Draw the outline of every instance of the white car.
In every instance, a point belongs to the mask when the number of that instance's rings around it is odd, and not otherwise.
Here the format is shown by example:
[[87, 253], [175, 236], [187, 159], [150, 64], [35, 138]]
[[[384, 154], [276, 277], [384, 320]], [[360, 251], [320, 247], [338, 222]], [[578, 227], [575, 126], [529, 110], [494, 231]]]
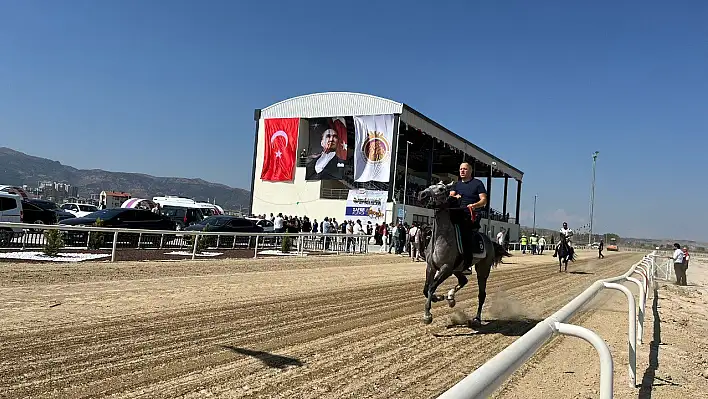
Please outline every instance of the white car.
[[96, 206], [88, 204], [70, 203], [66, 203], [61, 205], [61, 209], [73, 214], [77, 217], [83, 217], [91, 213], [98, 211], [98, 209]]
[[274, 231], [274, 226], [272, 222], [270, 220], [251, 217], [245, 217], [246, 220], [248, 220], [252, 221], [258, 226], [262, 227], [264, 232], [269, 233], [273, 233]]

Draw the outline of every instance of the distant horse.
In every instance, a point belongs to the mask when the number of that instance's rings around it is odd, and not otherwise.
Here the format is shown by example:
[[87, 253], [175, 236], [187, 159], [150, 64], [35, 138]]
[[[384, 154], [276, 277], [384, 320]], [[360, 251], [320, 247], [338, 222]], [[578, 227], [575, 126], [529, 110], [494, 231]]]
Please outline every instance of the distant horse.
[[[568, 243], [566, 236], [563, 234], [561, 234], [557, 254], [559, 262], [559, 272], [563, 271], [567, 272], [568, 262], [571, 261], [575, 262], [575, 255], [574, 250]], [[564, 265], [564, 270], [561, 269]]]
[[[423, 292], [426, 298], [425, 310], [423, 320], [424, 324], [430, 324], [433, 319], [431, 312], [432, 303], [446, 299], [450, 307], [455, 307], [455, 294], [468, 283], [468, 278], [463, 274], [464, 264], [464, 259], [458, 248], [458, 244], [456, 230], [450, 218], [450, 199], [449, 194], [453, 184], [447, 185], [441, 182], [427, 188], [419, 193], [419, 201], [435, 209], [431, 238], [425, 245], [426, 277]], [[491, 267], [501, 261], [502, 256], [511, 256], [502, 246], [492, 240], [485, 234], [480, 234], [486, 253], [485, 257], [475, 261], [475, 268], [479, 289], [477, 314], [472, 321], [471, 325], [480, 325], [482, 308], [486, 297], [486, 286], [490, 273]], [[444, 296], [435, 294], [436, 289], [449, 277], [454, 274], [459, 283]]]

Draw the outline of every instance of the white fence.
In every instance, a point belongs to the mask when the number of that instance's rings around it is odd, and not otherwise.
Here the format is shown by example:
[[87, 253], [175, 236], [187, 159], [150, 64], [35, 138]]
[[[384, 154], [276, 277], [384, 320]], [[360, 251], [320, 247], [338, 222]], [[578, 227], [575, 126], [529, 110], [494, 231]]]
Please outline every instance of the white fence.
[[[594, 346], [600, 356], [600, 399], [613, 398], [614, 366], [610, 351], [604, 340], [591, 330], [577, 325], [566, 324], [570, 318], [597, 295], [602, 289], [615, 289], [623, 292], [628, 300], [628, 327], [629, 383], [630, 387], [636, 387], [636, 342], [642, 343], [645, 307], [655, 274], [656, 250], [629, 268], [626, 273], [620, 276], [597, 281], [561, 309], [541, 322], [498, 354], [440, 396], [439, 399], [457, 399], [486, 398], [501, 386], [507, 378], [530, 358], [549, 340], [556, 334], [568, 335], [582, 338]], [[639, 306], [637, 315], [634, 296], [628, 288], [620, 284], [628, 281], [637, 285], [639, 292]], [[642, 281], [631, 276], [638, 273]]]
[[[288, 238], [292, 241], [292, 253], [303, 256], [306, 251], [316, 251], [336, 254], [348, 252], [357, 253], [367, 253], [369, 248], [369, 240], [372, 236], [360, 235], [299, 233], [242, 233], [234, 232], [176, 231], [136, 229], [127, 229], [57, 225], [46, 225], [15, 223], [0, 223], [0, 233], [4, 238], [0, 241], [7, 242], [13, 245], [2, 245], [0, 249], [18, 248], [16, 249], [41, 248], [44, 243], [42, 232], [48, 230], [59, 230], [66, 236], [79, 237], [78, 241], [84, 244], [80, 246], [74, 244], [74, 248], [88, 248], [92, 234], [103, 234], [109, 246], [100, 249], [111, 249], [111, 262], [115, 261], [118, 246], [142, 249], [147, 247], [162, 248], [178, 247], [182, 248], [186, 246], [192, 250], [192, 260], [196, 257], [199, 241], [209, 239], [209, 246], [224, 249], [252, 249], [256, 259], [259, 249], [278, 248], [283, 239]], [[190, 237], [189, 241], [184, 239]]]

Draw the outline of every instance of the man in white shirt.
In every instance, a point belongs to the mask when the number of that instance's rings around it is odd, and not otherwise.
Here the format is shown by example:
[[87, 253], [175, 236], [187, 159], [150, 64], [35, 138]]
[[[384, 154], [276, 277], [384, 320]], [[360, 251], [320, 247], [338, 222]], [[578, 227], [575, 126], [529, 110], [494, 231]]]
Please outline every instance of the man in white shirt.
[[273, 222], [274, 226], [274, 232], [277, 233], [283, 233], [284, 231], [284, 221], [282, 213], [280, 213], [274, 218]]
[[505, 230], [502, 228], [499, 232], [496, 237], [499, 245], [504, 246], [504, 242]]
[[544, 236], [542, 236], [538, 241], [539, 251], [539, 255], [542, 255], [546, 245], [546, 240]]
[[668, 258], [673, 260], [673, 264], [676, 277], [676, 285], [686, 285], [686, 272], [683, 265], [684, 265], [685, 254], [681, 248], [680, 244], [676, 243], [674, 245], [675, 250], [672, 256]]
[[[356, 236], [360, 236], [365, 234], [365, 231], [362, 225], [360, 220], [357, 220], [355, 224], [354, 222], [353, 229], [353, 234]], [[355, 246], [354, 251], [356, 251], [356, 247], [359, 247], [360, 252], [362, 251], [363, 245], [362, 238], [358, 237], [354, 237], [355, 242]]]
[[[560, 230], [560, 234], [566, 237], [566, 240], [568, 245], [571, 249], [571, 251], [573, 247], [572, 244], [572, 240], [573, 232], [572, 230], [568, 228], [567, 222], [563, 222], [563, 226]], [[553, 257], [557, 256], [558, 249], [560, 246], [560, 241], [562, 240], [559, 240], [559, 243], [556, 245], [555, 250]]]
[[408, 233], [411, 251], [410, 252], [410, 256], [414, 261], [418, 261], [419, 256], [419, 238], [420, 230], [417, 222], [413, 222], [413, 224]]

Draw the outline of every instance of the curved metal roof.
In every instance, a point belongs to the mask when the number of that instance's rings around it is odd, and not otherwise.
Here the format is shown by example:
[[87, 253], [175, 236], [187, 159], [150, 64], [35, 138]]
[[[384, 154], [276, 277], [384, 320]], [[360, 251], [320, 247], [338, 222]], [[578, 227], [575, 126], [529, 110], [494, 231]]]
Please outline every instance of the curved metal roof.
[[261, 110], [262, 118], [275, 118], [298, 117], [308, 118], [365, 115], [394, 114], [402, 114], [403, 104], [387, 99], [367, 94], [343, 92], [326, 92], [310, 94], [291, 98], [276, 103]]
[[384, 98], [367, 94], [347, 92], [325, 92], [304, 95], [291, 98], [281, 101], [260, 110], [260, 118], [293, 118], [297, 117], [306, 118], [367, 115], [397, 114], [401, 116], [401, 121], [417, 128], [432, 136], [437, 138], [487, 164], [497, 162], [497, 169], [517, 180], [522, 180], [523, 172], [498, 158], [405, 104]]

